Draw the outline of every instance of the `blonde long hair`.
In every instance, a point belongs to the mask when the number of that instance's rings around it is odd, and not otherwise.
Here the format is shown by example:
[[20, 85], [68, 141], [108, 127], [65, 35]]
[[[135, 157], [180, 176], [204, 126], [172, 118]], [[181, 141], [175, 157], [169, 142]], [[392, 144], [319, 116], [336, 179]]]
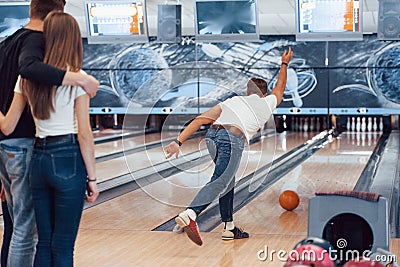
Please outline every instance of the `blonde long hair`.
[[[69, 14], [58, 11], [54, 11], [49, 14], [44, 21], [44, 26], [43, 30], [45, 42], [45, 50], [43, 62], [60, 69], [76, 72], [82, 68], [83, 49], [81, 36], [78, 24], [74, 18]], [[29, 81], [25, 79], [21, 79], [21, 84], [20, 84], [22, 91], [27, 98], [34, 116], [42, 121], [50, 118], [50, 113], [54, 111], [54, 102], [56, 87]]]

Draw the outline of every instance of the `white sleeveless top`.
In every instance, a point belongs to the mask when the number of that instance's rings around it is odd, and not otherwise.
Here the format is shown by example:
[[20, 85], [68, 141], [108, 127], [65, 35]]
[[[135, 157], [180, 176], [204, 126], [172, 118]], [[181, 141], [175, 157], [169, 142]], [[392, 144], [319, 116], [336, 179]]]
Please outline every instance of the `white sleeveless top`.
[[[55, 111], [50, 113], [50, 118], [47, 120], [40, 120], [34, 117], [36, 128], [36, 136], [41, 138], [49, 136], [53, 136], [69, 134], [74, 133], [75, 135], [78, 131], [78, 128], [76, 116], [74, 106], [75, 108], [75, 99], [82, 95], [87, 93], [80, 87], [76, 86], [59, 86], [56, 90], [56, 94], [54, 104]], [[14, 92], [17, 93], [22, 94], [19, 84], [20, 84], [20, 77], [19, 77], [15, 87]]]

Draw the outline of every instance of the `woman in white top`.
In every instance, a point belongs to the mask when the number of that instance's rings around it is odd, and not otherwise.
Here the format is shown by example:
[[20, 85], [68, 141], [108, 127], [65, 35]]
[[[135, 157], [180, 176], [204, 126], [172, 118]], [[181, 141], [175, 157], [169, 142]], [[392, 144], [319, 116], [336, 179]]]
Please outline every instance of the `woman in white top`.
[[[0, 113], [0, 124], [2, 132], [9, 135], [14, 129], [28, 100], [36, 125], [36, 135], [34, 153], [31, 167], [30, 176], [38, 233], [38, 242], [34, 265], [42, 267], [49, 266], [73, 266], [73, 251], [80, 221], [85, 197], [85, 192], [87, 188], [86, 201], [93, 202], [98, 197], [98, 191], [96, 181], [93, 137], [89, 120], [89, 97], [81, 87], [61, 86], [57, 88], [31, 82], [21, 78], [16, 87], [13, 102], [9, 111], [5, 117]], [[77, 23], [73, 17], [65, 13], [59, 12], [51, 12], [44, 21], [45, 50], [44, 62], [59, 68], [76, 72], [81, 71], [83, 52], [80, 31]]]

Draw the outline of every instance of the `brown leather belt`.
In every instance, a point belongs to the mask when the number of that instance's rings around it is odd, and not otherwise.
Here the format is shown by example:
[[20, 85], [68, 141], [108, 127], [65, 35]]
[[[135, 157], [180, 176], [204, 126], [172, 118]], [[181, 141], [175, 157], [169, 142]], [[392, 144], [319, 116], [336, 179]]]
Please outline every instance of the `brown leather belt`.
[[225, 126], [220, 124], [212, 124], [211, 127], [213, 129], [224, 129], [228, 131], [234, 135], [234, 136], [242, 138], [243, 136], [244, 138], [244, 133], [238, 128], [234, 126], [226, 125]]

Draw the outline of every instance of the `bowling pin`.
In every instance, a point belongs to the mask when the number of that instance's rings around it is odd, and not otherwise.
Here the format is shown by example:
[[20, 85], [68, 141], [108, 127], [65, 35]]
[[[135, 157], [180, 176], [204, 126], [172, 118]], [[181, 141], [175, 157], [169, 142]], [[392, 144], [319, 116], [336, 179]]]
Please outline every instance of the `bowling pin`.
[[323, 129], [326, 130], [328, 126], [327, 125], [327, 117], [323, 117]]
[[285, 131], [286, 131], [288, 127], [287, 126], [286, 119], [286, 115], [283, 115], [282, 120], [283, 118], [283, 127]]
[[347, 131], [349, 131], [351, 127], [350, 118], [351, 117], [347, 117], [347, 122], [346, 127]]
[[355, 117], [352, 117], [351, 130], [352, 131], [354, 132], [356, 128], [355, 125]]
[[373, 118], [369, 117], [368, 118], [367, 130], [370, 132], [372, 129], [372, 119]]
[[299, 130], [300, 131], [304, 130], [303, 129], [303, 120], [300, 116], [299, 121], [300, 119]]
[[379, 131], [383, 131], [384, 126], [383, 123], [383, 119], [384, 118], [380, 117], [379, 127]]
[[309, 126], [308, 122], [308, 118], [305, 118], [304, 121], [303, 130], [304, 132], [308, 132]]
[[361, 131], [364, 132], [365, 132], [366, 128], [366, 119], [364, 116], [361, 121], [362, 121], [361, 124]]
[[282, 151], [286, 152], [287, 150], [287, 145], [286, 132], [284, 132], [279, 135], [279, 139], [281, 143], [281, 145]]
[[310, 132], [313, 132], [314, 130], [314, 128], [315, 118], [313, 117], [310, 118], [310, 122], [309, 129], [310, 127]]
[[373, 120], [374, 121], [373, 124], [373, 130], [376, 132], [378, 128], [377, 122], [377, 118], [375, 116]]
[[320, 126], [320, 117], [317, 117], [316, 120], [316, 129], [317, 131], [321, 131]]
[[360, 117], [357, 117], [356, 127], [356, 131], [359, 132], [360, 132], [361, 126], [361, 122]]

